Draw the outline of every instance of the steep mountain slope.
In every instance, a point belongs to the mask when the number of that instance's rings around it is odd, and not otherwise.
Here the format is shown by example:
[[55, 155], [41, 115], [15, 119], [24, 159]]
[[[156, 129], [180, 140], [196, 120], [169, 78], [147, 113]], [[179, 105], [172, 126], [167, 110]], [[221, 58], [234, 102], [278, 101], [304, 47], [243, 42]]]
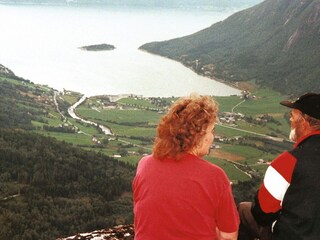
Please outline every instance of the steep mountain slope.
[[237, 13], [223, 21], [215, 24], [208, 28], [188, 36], [167, 41], [148, 43], [139, 48], [144, 50], [180, 61], [200, 74], [232, 81], [255, 80], [260, 84], [270, 86], [282, 92], [298, 94], [308, 91], [320, 91], [319, 79], [320, 71], [318, 65], [320, 61], [320, 0], [267, 0], [255, 6]]
[[113, 226], [122, 222], [132, 222], [132, 209], [131, 184], [134, 174], [134, 167], [97, 152], [84, 150], [74, 145], [35, 133], [36, 128], [31, 121], [45, 121], [44, 116], [49, 115], [49, 110], [51, 106], [50, 96], [52, 93], [50, 88], [31, 83], [27, 80], [20, 79], [10, 70], [0, 64], [0, 227], [0, 239], [37, 239], [41, 240], [54, 239], [60, 236], [67, 236], [78, 232], [87, 231]]

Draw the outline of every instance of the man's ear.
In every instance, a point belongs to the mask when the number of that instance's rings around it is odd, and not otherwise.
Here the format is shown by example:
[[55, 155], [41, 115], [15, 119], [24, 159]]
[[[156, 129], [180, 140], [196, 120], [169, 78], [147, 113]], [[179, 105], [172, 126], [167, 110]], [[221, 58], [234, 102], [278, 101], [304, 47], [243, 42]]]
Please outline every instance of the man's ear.
[[312, 130], [312, 127], [310, 125], [309, 121], [308, 121], [304, 118], [302, 118], [303, 122], [302, 120], [303, 129], [307, 131], [310, 130]]
[[304, 119], [306, 118], [302, 117], [301, 120], [301, 124], [305, 130], [306, 129], [309, 127], [309, 122]]

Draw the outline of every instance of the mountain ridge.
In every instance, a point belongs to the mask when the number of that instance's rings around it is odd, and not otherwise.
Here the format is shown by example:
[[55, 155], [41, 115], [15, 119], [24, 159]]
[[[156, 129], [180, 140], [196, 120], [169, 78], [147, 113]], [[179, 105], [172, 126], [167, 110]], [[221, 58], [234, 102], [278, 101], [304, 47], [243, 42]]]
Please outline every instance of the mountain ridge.
[[307, 91], [320, 90], [317, 80], [320, 72], [317, 67], [320, 57], [318, 53], [320, 49], [320, 1], [276, 0], [266, 0], [260, 4], [233, 14], [228, 18], [196, 33], [183, 37], [160, 42], [153, 42], [142, 45], [140, 49], [179, 61], [201, 75], [231, 81], [231, 82], [253, 80], [262, 85], [266, 85], [284, 93], [297, 95]]

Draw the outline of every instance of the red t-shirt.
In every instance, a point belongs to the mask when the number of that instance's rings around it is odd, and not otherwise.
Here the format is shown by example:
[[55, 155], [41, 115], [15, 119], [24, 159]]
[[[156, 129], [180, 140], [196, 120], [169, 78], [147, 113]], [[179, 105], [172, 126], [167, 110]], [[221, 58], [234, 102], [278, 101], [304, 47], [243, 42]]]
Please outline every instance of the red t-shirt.
[[157, 160], [150, 156], [145, 157], [140, 160], [135, 178], [133, 182], [135, 225], [135, 240], [192, 240], [212, 240], [216, 239], [216, 226], [220, 231], [230, 233], [238, 230], [239, 218], [232, 194], [229, 180], [225, 173], [221, 168], [202, 159], [190, 154], [186, 154], [179, 162], [171, 159], [161, 160]]

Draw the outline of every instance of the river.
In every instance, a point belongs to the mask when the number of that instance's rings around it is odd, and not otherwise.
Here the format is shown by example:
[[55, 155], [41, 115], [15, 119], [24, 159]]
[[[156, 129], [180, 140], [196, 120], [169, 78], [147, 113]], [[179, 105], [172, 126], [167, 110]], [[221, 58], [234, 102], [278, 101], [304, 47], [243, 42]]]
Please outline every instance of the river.
[[88, 97], [84, 95], [74, 104], [69, 108], [68, 109], [68, 114], [73, 118], [77, 120], [79, 120], [85, 123], [96, 126], [96, 127], [98, 126], [104, 134], [109, 135], [113, 135], [112, 131], [111, 129], [107, 127], [102, 125], [98, 125], [97, 123], [87, 120], [84, 119], [77, 116], [76, 111], [75, 111], [77, 107], [83, 103], [87, 98]]

